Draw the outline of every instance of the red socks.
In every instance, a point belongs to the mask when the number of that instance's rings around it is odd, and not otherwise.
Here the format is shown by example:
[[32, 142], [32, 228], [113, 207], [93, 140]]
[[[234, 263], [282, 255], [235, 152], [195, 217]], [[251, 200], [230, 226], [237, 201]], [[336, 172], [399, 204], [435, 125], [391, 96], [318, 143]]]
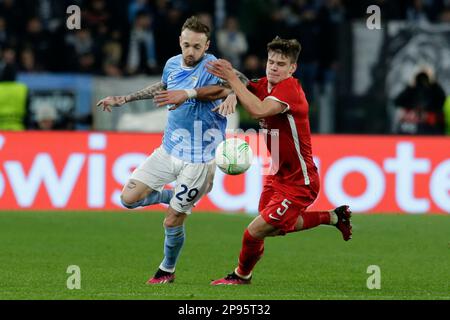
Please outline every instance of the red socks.
[[[247, 228], [244, 233], [242, 244], [242, 248], [239, 257], [239, 265], [236, 270], [239, 276], [245, 277], [250, 275], [257, 262], [258, 262], [263, 255], [264, 251], [264, 240], [257, 239], [250, 235], [250, 234]], [[330, 213], [327, 211], [310, 211], [308, 212], [303, 212], [301, 215], [303, 219], [303, 225], [302, 230], [310, 229], [322, 224], [330, 225]]]
[[264, 251], [264, 240], [257, 239], [251, 236], [247, 228], [244, 233], [242, 247], [239, 258], [239, 265], [237, 269], [238, 275], [242, 276], [246, 276], [250, 275], [254, 267], [259, 260], [262, 256]]
[[303, 226], [301, 230], [304, 230], [313, 228], [319, 225], [324, 224], [329, 225], [330, 223], [330, 213], [327, 211], [308, 211], [310, 212], [305, 212], [301, 213], [301, 217], [303, 218]]

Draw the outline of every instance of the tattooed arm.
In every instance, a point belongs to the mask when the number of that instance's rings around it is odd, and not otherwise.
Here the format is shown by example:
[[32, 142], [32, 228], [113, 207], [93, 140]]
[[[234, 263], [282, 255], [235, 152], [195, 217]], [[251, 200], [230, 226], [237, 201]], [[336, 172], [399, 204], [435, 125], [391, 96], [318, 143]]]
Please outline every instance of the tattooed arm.
[[[207, 87], [197, 89], [197, 94], [205, 99], [203, 100], [208, 100], [225, 99], [220, 105], [210, 111], [217, 112], [223, 116], [227, 116], [236, 112], [237, 103], [237, 99], [236, 95], [232, 89], [228, 82], [224, 81], [221, 86], [217, 86]], [[234, 69], [235, 74], [236, 74], [241, 82], [247, 87], [249, 80], [245, 75], [238, 70]]]
[[[190, 97], [188, 91], [192, 90], [175, 90], [161, 91], [156, 95], [154, 100], [157, 106], [160, 107], [170, 105], [172, 105], [169, 110], [174, 110], [181, 106], [184, 102], [190, 98], [193, 98], [203, 101], [213, 101], [221, 99], [227, 99], [229, 101], [233, 102], [233, 92], [227, 82], [224, 81], [217, 85], [204, 87], [193, 89], [193, 95]], [[250, 80], [242, 73], [235, 69], [233, 70], [243, 84], [247, 86]], [[221, 108], [216, 108], [212, 110], [215, 111], [221, 110]], [[232, 113], [236, 110], [232, 108], [234, 111], [230, 113]], [[220, 105], [224, 107], [224, 104]], [[228, 115], [230, 112], [227, 112]]]
[[[212, 101], [220, 99], [224, 99], [231, 95], [235, 94], [234, 93], [231, 88], [227, 81], [223, 81], [219, 85], [213, 86], [209, 86], [196, 89], [197, 93], [197, 99], [205, 101]], [[237, 70], [233, 69], [235, 73], [241, 82], [247, 87], [249, 80], [244, 74]]]
[[111, 112], [111, 107], [120, 107], [125, 104], [129, 102], [148, 99], [152, 99], [155, 97], [156, 93], [165, 89], [165, 87], [160, 81], [134, 93], [128, 95], [122, 96], [110, 96], [103, 99], [98, 102], [97, 105], [103, 108], [103, 111]]
[[[238, 77], [241, 82], [246, 86], [247, 86], [250, 81], [244, 74], [239, 71], [235, 69], [233, 69], [235, 73]], [[227, 83], [229, 82], [224, 81], [223, 85], [229, 88], [231, 88], [231, 86]]]
[[160, 82], [149, 86], [145, 88], [134, 93], [130, 94], [126, 96], [125, 97], [127, 103], [130, 102], [139, 100], [152, 99], [155, 97], [156, 93], [165, 89], [165, 85], [162, 85], [164, 84]]

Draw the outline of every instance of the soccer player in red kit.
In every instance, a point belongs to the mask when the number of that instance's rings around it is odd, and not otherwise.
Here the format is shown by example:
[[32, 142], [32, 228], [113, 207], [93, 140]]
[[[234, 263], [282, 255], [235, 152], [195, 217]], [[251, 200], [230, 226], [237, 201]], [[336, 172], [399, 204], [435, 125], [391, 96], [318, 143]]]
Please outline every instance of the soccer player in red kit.
[[[312, 157], [310, 128], [308, 114], [309, 107], [302, 88], [297, 79], [292, 76], [297, 67], [297, 62], [301, 47], [297, 39], [287, 40], [276, 37], [268, 46], [268, 57], [266, 69], [266, 77], [253, 81], [246, 87], [236, 75], [231, 64], [225, 60], [219, 60], [212, 62], [207, 66], [210, 73], [227, 81], [243, 106], [254, 118], [261, 119], [262, 126], [270, 132], [277, 130], [279, 135], [279, 165], [275, 173], [266, 177], [259, 205], [259, 216], [252, 221], [244, 233], [238, 267], [226, 277], [213, 281], [211, 285], [230, 285], [249, 284], [252, 276], [252, 271], [264, 252], [264, 239], [269, 236], [277, 236], [313, 228], [321, 224], [335, 225], [342, 234], [345, 241], [351, 239], [352, 231], [349, 206], [344, 205], [330, 211], [305, 211], [316, 199], [320, 188], [318, 172]], [[272, 138], [268, 139], [267, 145], [270, 152]]]

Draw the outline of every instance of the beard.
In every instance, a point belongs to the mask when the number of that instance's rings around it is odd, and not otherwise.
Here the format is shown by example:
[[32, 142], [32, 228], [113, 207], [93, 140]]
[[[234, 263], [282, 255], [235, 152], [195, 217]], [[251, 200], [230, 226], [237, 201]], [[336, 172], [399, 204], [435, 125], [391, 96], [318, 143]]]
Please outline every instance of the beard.
[[184, 59], [184, 64], [189, 67], [193, 67], [193, 66], [198, 63], [193, 59]]
[[185, 66], [189, 67], [193, 67], [197, 65], [202, 59], [204, 55], [202, 55], [198, 60], [194, 60], [196, 59], [192, 56], [183, 57], [183, 59]]

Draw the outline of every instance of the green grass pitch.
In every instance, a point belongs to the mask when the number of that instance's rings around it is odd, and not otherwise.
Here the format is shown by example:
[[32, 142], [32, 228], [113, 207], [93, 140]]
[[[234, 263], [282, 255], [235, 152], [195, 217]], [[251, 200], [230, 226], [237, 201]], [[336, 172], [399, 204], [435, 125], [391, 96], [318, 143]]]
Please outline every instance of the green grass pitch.
[[[255, 269], [252, 286], [209, 286], [210, 280], [223, 276], [236, 266], [243, 231], [252, 218], [244, 215], [225, 215], [194, 212], [186, 223], [187, 237], [177, 268], [177, 278], [174, 284], [151, 286], [145, 285], [146, 280], [155, 272], [162, 258], [163, 234], [163, 213], [138, 211], [133, 213], [125, 212], [0, 212], [0, 299], [177, 299], [226, 300], [255, 299], [259, 300], [350, 299], [450, 299], [450, 216], [396, 215], [354, 215], [354, 235], [351, 241], [345, 243], [336, 229], [328, 226], [266, 240], [265, 255]], [[65, 284], [68, 278], [67, 267], [75, 264], [81, 269], [81, 290], [68, 290]], [[368, 290], [366, 284], [368, 278], [367, 267], [375, 264], [381, 269], [381, 289]]]

